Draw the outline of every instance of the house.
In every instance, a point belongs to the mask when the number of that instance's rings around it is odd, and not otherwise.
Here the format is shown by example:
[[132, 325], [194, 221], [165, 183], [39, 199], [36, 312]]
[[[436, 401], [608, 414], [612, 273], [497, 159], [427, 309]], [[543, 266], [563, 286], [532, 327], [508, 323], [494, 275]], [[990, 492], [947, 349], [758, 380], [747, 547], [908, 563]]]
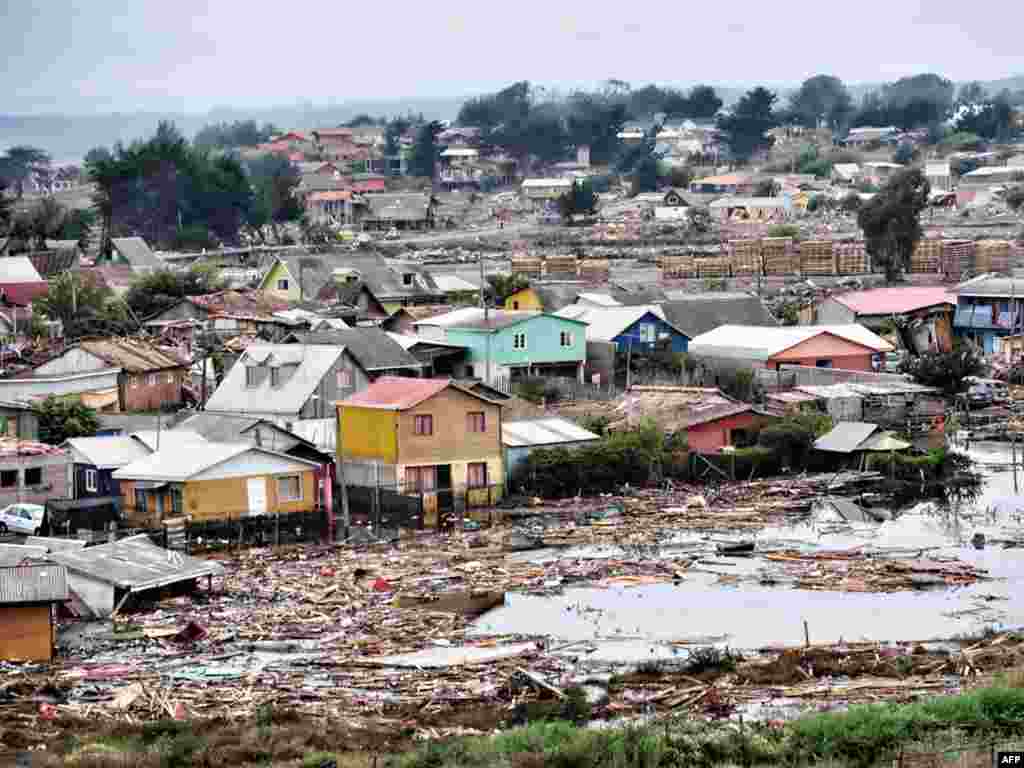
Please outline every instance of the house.
[[941, 391], [915, 383], [903, 377], [892, 375], [866, 374], [856, 380], [840, 381], [829, 384], [798, 384], [789, 394], [813, 398], [815, 410], [828, 414], [834, 422], [868, 420], [880, 426], [914, 434], [942, 431], [946, 404]]
[[[349, 189], [327, 189], [306, 192], [303, 199], [306, 215], [310, 221], [319, 224], [351, 224], [353, 220], [353, 191]], [[342, 183], [330, 180], [326, 183], [339, 185]]]
[[153, 410], [172, 405], [181, 405], [184, 399], [183, 390], [189, 383], [189, 363], [172, 352], [138, 339], [112, 337], [104, 339], [86, 339], [66, 348], [60, 355], [35, 368], [35, 375], [44, 377], [99, 372], [109, 373], [116, 372], [117, 406], [118, 410]]
[[158, 527], [167, 519], [186, 516], [193, 522], [237, 520], [241, 517], [314, 511], [320, 505], [319, 476], [322, 469], [320, 463], [297, 458], [254, 446], [250, 443], [211, 443], [203, 441], [165, 448], [114, 471], [113, 477], [121, 486], [125, 518], [135, 527]]
[[26, 307], [31, 306], [32, 302], [47, 295], [49, 287], [47, 282], [43, 279], [30, 259], [26, 255], [0, 256], [0, 305], [19, 307]]
[[122, 238], [111, 238], [109, 256], [97, 258], [97, 264], [128, 265], [134, 273], [147, 273], [164, 268], [166, 266], [153, 252], [141, 237], [126, 237]]
[[666, 320], [660, 307], [656, 305], [598, 307], [576, 304], [555, 312], [556, 316], [577, 320], [587, 324], [586, 333], [587, 340], [615, 344], [618, 354], [625, 354], [630, 350], [637, 352], [652, 352], [663, 344], [673, 352], [686, 352], [689, 337]]
[[722, 325], [735, 325], [777, 327], [778, 322], [759, 296], [745, 293], [710, 292], [706, 293], [688, 293], [668, 291], [666, 301], [660, 303], [660, 307], [667, 321], [693, 339]]
[[367, 322], [378, 323], [389, 317], [388, 310], [365, 282], [358, 278], [333, 284], [334, 291], [331, 298], [338, 304], [355, 309], [354, 321], [358, 323], [363, 323]]
[[457, 372], [461, 372], [465, 369], [466, 348], [455, 344], [426, 339], [419, 336], [388, 332], [389, 337], [422, 364], [423, 375], [432, 378], [440, 376], [454, 376]]
[[504, 303], [504, 309], [512, 311], [540, 311], [553, 313], [577, 302], [580, 295], [587, 287], [583, 282], [536, 283], [526, 288], [521, 289], [508, 296]]
[[897, 327], [906, 347], [917, 353], [933, 351], [949, 352], [952, 348], [953, 327], [952, 322], [957, 297], [948, 293], [944, 286], [882, 288], [834, 295], [826, 299], [817, 307], [816, 320], [823, 324], [844, 324], [857, 323], [877, 333], [881, 333], [891, 327], [894, 320], [898, 321]]
[[70, 479], [69, 475], [70, 457], [66, 451], [56, 446], [13, 438], [1, 438], [0, 443], [0, 508], [19, 502], [42, 504], [50, 499], [70, 496]]
[[297, 324], [278, 314], [287, 309], [288, 303], [266, 292], [250, 290], [225, 290], [209, 294], [185, 297], [166, 309], [146, 320], [143, 325], [152, 332], [160, 333], [166, 330], [181, 327], [194, 329], [187, 337], [191, 341], [195, 332], [211, 333], [222, 339], [259, 335], [272, 338], [277, 338], [292, 330]]
[[69, 600], [66, 568], [50, 562], [28, 562], [10, 565], [0, 563], [0, 661], [50, 662], [53, 658], [56, 635], [56, 624], [54, 618], [54, 605]]
[[173, 428], [172, 433], [183, 432], [189, 435], [197, 435], [209, 442], [224, 443], [248, 443], [281, 454], [322, 464], [333, 463], [334, 455], [325, 455], [311, 442], [294, 431], [290, 431], [271, 421], [260, 418], [208, 412], [203, 411], [187, 417]]
[[298, 332], [286, 337], [285, 343], [308, 345], [331, 345], [344, 347], [358, 365], [373, 379], [386, 375], [393, 375], [418, 377], [426, 366], [392, 338], [389, 333], [378, 327], [362, 327], [311, 332]]
[[659, 207], [687, 207], [688, 205], [681, 191], [673, 188], [659, 192], [639, 193], [632, 198], [633, 202], [648, 206]]
[[452, 306], [445, 304], [433, 305], [405, 306], [397, 309], [386, 319], [381, 322], [381, 328], [389, 332], [402, 335], [415, 334], [415, 323], [448, 313], [452, 311]]
[[884, 161], [864, 161], [862, 164], [862, 176], [879, 184], [884, 182], [906, 167], [902, 164]]
[[431, 193], [379, 193], [362, 197], [357, 207], [356, 220], [363, 230], [418, 230], [434, 228], [435, 201]]
[[849, 186], [853, 185], [859, 178], [861, 174], [861, 169], [859, 164], [855, 163], [837, 163], [833, 165], [831, 178], [833, 183], [838, 185]]
[[878, 355], [894, 350], [892, 345], [861, 325], [834, 325], [776, 327], [724, 325], [694, 338], [689, 343], [689, 353], [712, 371], [762, 368], [777, 370], [782, 364], [788, 364], [859, 371], [872, 371]]
[[206, 403], [206, 412], [241, 415], [264, 418], [287, 428], [290, 423], [300, 419], [321, 418], [330, 413], [331, 403], [365, 388], [368, 383], [368, 374], [343, 345], [253, 344], [248, 346]]
[[354, 485], [384, 485], [409, 493], [428, 494], [431, 498], [425, 501], [425, 516], [429, 520], [451, 511], [456, 494], [438, 494], [447, 490], [466, 492], [467, 504], [492, 503], [500, 496], [505, 476], [501, 444], [502, 424], [500, 403], [464, 388], [451, 379], [411, 379], [396, 377], [382, 377], [365, 390], [337, 403], [338, 423], [338, 461], [344, 463], [346, 481]]
[[506, 476], [506, 485], [511, 488], [517, 468], [522, 466], [530, 454], [539, 449], [567, 448], [571, 449], [600, 441], [600, 436], [579, 426], [570, 420], [554, 416], [516, 421], [504, 420], [502, 424], [502, 443]]
[[443, 293], [450, 301], [455, 301], [464, 297], [469, 296], [476, 300], [480, 291], [480, 285], [469, 281], [464, 278], [454, 274], [434, 273], [432, 276], [437, 289]]
[[764, 221], [781, 219], [787, 217], [792, 211], [792, 199], [786, 195], [775, 197], [743, 197], [728, 195], [711, 202], [708, 207], [712, 215], [723, 221], [735, 219]]
[[991, 185], [1004, 184], [1024, 181], [1024, 166], [983, 166], [963, 175], [960, 180], [961, 185]]
[[863, 147], [874, 142], [893, 142], [899, 131], [893, 126], [886, 127], [867, 127], [851, 128], [846, 137], [840, 142], [849, 147]]
[[130, 436], [112, 436], [69, 438], [61, 447], [68, 451], [71, 458], [71, 468], [73, 473], [71, 498], [77, 499], [88, 498], [117, 497], [121, 495], [118, 483], [111, 477], [114, 471], [135, 461], [149, 456], [152, 452], [145, 443]]
[[555, 315], [533, 312], [483, 309], [469, 306], [416, 324], [417, 334], [427, 340], [445, 342], [467, 348], [467, 356], [460, 377], [471, 376], [492, 384], [530, 375], [557, 376], [582, 379], [586, 354], [585, 323]]
[[38, 415], [32, 406], [24, 402], [6, 401], [0, 401], [0, 437], [13, 438], [28, 441], [38, 441]]
[[898, 439], [890, 432], [881, 429], [878, 425], [864, 422], [846, 421], [838, 424], [829, 432], [815, 441], [814, 448], [820, 451], [854, 457], [854, 464], [864, 468], [868, 453], [889, 453], [908, 450], [912, 444]]
[[952, 177], [949, 161], [943, 162], [930, 162], [925, 164], [925, 175], [930, 185], [932, 192], [947, 192], [952, 191]]
[[995, 274], [982, 274], [958, 285], [950, 291], [958, 299], [953, 323], [955, 336], [967, 339], [986, 354], [999, 353], [1002, 339], [1008, 336], [1020, 334], [1024, 328], [1024, 280]]
[[520, 193], [523, 198], [537, 206], [556, 199], [571, 190], [575, 180], [562, 178], [527, 178], [521, 184]]
[[689, 187], [690, 193], [709, 195], [732, 195], [747, 194], [752, 193], [756, 185], [754, 176], [750, 174], [730, 173], [706, 177], [692, 181]]
[[138, 534], [118, 541], [89, 547], [53, 547], [46, 557], [66, 569], [68, 589], [71, 597], [83, 615], [99, 618], [108, 617], [131, 599], [153, 594], [154, 590], [181, 585], [193, 585], [198, 579], [224, 575], [224, 567], [218, 561], [195, 558], [180, 552], [171, 552], [154, 544], [146, 534]]
[[293, 302], [309, 299], [332, 302], [352, 301], [354, 291], [360, 283], [366, 286], [374, 301], [367, 300], [365, 304], [367, 317], [380, 317], [380, 307], [386, 311], [402, 306], [416, 304], [443, 304], [446, 299], [444, 293], [438, 289], [431, 274], [419, 264], [391, 264], [380, 254], [367, 251], [346, 251], [314, 253], [298, 250], [276, 255], [267, 266], [259, 288], [276, 299]]

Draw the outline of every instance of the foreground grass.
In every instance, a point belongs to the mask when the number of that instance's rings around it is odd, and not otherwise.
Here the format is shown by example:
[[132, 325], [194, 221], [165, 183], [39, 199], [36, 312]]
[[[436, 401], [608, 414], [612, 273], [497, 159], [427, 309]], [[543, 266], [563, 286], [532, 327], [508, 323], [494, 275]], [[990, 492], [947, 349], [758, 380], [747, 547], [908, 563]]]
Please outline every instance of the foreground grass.
[[[90, 768], [183, 768], [193, 766], [273, 766], [360, 768], [597, 768], [710, 768], [727, 765], [804, 767], [826, 763], [854, 768], [889, 765], [900, 751], [936, 751], [1024, 738], [1024, 679], [1018, 676], [957, 696], [935, 698], [908, 704], [876, 704], [851, 707], [850, 711], [812, 715], [783, 725], [716, 723], [679, 718], [645, 726], [589, 728], [562, 719], [545, 719], [489, 736], [430, 741], [404, 752], [388, 734], [360, 735], [283, 713], [261, 713], [255, 721], [217, 725], [206, 722], [155, 722], [94, 736], [83, 742], [72, 736], [66, 749], [41, 752], [33, 765]], [[565, 707], [548, 712], [546, 717], [566, 717]]]

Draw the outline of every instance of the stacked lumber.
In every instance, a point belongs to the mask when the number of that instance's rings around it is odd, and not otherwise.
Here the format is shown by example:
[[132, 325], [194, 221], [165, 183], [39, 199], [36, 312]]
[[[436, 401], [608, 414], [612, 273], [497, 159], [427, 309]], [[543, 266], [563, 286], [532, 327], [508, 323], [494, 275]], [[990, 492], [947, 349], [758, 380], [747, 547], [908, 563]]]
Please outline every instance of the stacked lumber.
[[732, 255], [734, 274], [757, 274], [761, 269], [761, 241], [757, 239], [729, 240], [729, 249]]
[[766, 237], [761, 242], [762, 256], [767, 274], [778, 275], [795, 274], [799, 269], [798, 259], [793, 258], [796, 254], [792, 238]]
[[578, 262], [577, 257], [573, 255], [567, 256], [550, 256], [544, 260], [544, 273], [549, 277], [559, 277], [563, 278], [576, 277], [578, 274]]
[[915, 273], [935, 273], [939, 271], [943, 253], [944, 241], [936, 239], [922, 239], [916, 244], [911, 256], [910, 272]]
[[837, 274], [863, 274], [868, 272], [868, 255], [863, 241], [839, 242], [834, 246]]
[[948, 275], [961, 275], [975, 270], [976, 253], [977, 249], [975, 241], [967, 240], [943, 240], [942, 265], [941, 272]]
[[661, 260], [662, 279], [675, 279], [688, 277], [694, 274], [694, 258], [690, 255], [664, 255]]
[[524, 254], [514, 254], [511, 259], [511, 270], [513, 274], [520, 275], [529, 279], [537, 279], [542, 276], [543, 262], [539, 257], [531, 256]]
[[586, 281], [604, 283], [609, 281], [610, 275], [610, 261], [607, 259], [584, 259], [579, 261], [579, 274], [580, 278]]
[[808, 241], [801, 243], [799, 247], [800, 267], [801, 275], [831, 275], [836, 273], [836, 261], [833, 247], [834, 243], [830, 240], [822, 240], [820, 241]]
[[727, 277], [731, 275], [732, 261], [729, 256], [718, 256], [716, 257], [702, 257], [693, 259], [694, 269], [699, 277]]
[[1008, 273], [1010, 261], [1010, 242], [1003, 240], [984, 240], [977, 243], [976, 262], [976, 272], [981, 273], [993, 272], [1002, 273]]

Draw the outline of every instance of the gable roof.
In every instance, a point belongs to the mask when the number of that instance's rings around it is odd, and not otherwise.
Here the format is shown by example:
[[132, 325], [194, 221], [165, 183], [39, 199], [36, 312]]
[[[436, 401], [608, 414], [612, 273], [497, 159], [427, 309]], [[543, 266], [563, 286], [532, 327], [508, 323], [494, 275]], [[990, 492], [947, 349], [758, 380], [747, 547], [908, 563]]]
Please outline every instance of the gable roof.
[[288, 338], [302, 344], [322, 344], [343, 346], [366, 371], [371, 372], [390, 369], [409, 368], [419, 369], [425, 366], [385, 331], [378, 327], [359, 327], [290, 334]]
[[[284, 415], [298, 414], [345, 349], [341, 346], [284, 344], [255, 344], [249, 346], [224, 378], [206, 404], [206, 411], [234, 413], [270, 413]], [[272, 387], [269, 376], [263, 376], [256, 386], [246, 386], [246, 368], [250, 365], [261, 365], [270, 362], [286, 365], [294, 364], [299, 367], [280, 386]]]
[[[276, 261], [282, 262], [295, 281], [301, 281], [303, 297], [325, 300], [339, 300], [347, 290], [345, 281], [336, 279], [336, 275], [353, 274], [364, 283], [378, 300], [383, 302], [392, 299], [443, 297], [443, 292], [438, 289], [430, 273], [421, 266], [413, 264], [391, 264], [379, 253], [372, 251], [338, 251], [312, 252], [301, 250], [292, 250], [275, 256], [272, 262], [263, 264], [267, 269], [263, 282], [267, 280]], [[309, 259], [316, 264], [301, 268], [300, 259]], [[404, 274], [412, 275], [410, 282], [406, 284]]]
[[555, 313], [558, 316], [587, 323], [586, 339], [597, 341], [612, 341], [636, 323], [649, 314], [658, 318], [682, 335], [686, 334], [668, 323], [660, 307], [655, 305], [599, 307], [576, 304], [564, 308]]
[[892, 351], [892, 345], [862, 326], [855, 324], [837, 325], [767, 327], [731, 325], [724, 325], [692, 339], [688, 348], [692, 354], [723, 358], [766, 360], [807, 340], [826, 333], [878, 352]]
[[421, 221], [429, 218], [432, 202], [431, 195], [423, 193], [378, 193], [369, 195], [363, 198], [369, 209], [367, 214], [368, 218], [390, 221]]
[[[53, 250], [41, 251], [25, 254], [43, 279], [56, 277], [64, 273], [78, 268], [80, 261], [76, 241], [69, 241], [75, 244], [75, 248], [60, 248]], [[61, 243], [66, 241], [51, 241]]]
[[1024, 279], [1003, 276], [998, 274], [986, 273], [961, 283], [952, 289], [953, 293], [964, 296], [991, 297], [1004, 297], [1019, 296], [1024, 297]]
[[193, 445], [199, 443], [205, 443], [206, 439], [200, 434], [193, 431], [181, 429], [162, 429], [158, 431], [154, 429], [144, 429], [133, 432], [131, 437], [147, 448], [147, 455], [158, 450], [176, 449], [187, 450]]
[[836, 301], [852, 310], [859, 315], [881, 315], [898, 314], [943, 304], [955, 305], [956, 301], [943, 286], [915, 286], [913, 287], [893, 287], [851, 292], [831, 297]]
[[832, 430], [815, 441], [814, 448], [822, 451], [842, 453], [850, 453], [854, 451], [880, 428], [876, 425], [862, 422], [840, 422]]
[[141, 237], [126, 237], [122, 238], [111, 238], [112, 247], [129, 262], [133, 269], [137, 270], [146, 269], [158, 269], [164, 266], [163, 262], [156, 256]]
[[[175, 426], [174, 431], [184, 430], [198, 434], [210, 442], [238, 443], [247, 442], [255, 444], [257, 429], [267, 429], [279, 434], [285, 439], [315, 447], [312, 443], [293, 431], [288, 430], [266, 419], [233, 414], [204, 412], [196, 413]], [[275, 444], [258, 446], [275, 450]]]
[[484, 309], [477, 307], [466, 307], [423, 321], [419, 321], [414, 324], [420, 326], [433, 326], [463, 330], [488, 332], [498, 330], [543, 316], [557, 317], [561, 320], [582, 325], [586, 324], [572, 318], [532, 311], [489, 310], [485, 313]]
[[856, 163], [838, 163], [833, 165], [833, 172], [845, 180], [853, 180], [860, 172], [860, 166]]
[[777, 327], [778, 323], [760, 298], [748, 294], [737, 293], [733, 294], [695, 294], [666, 301], [660, 305], [668, 321], [693, 338], [712, 330], [722, 325], [732, 324], [736, 325]]
[[69, 599], [65, 567], [51, 563], [24, 563], [19, 565], [0, 566], [0, 605], [53, 602], [62, 602]]
[[260, 290], [224, 290], [209, 294], [192, 296], [181, 299], [204, 310], [212, 317], [221, 317], [251, 320], [262, 322], [283, 322], [274, 314], [288, 309], [288, 303], [278, 300]]
[[283, 464], [292, 463], [296, 468], [317, 467], [315, 463], [295, 458], [254, 446], [250, 443], [213, 443], [204, 441], [200, 443], [193, 442], [182, 446], [164, 448], [115, 471], [113, 477], [119, 480], [140, 480], [160, 482], [180, 482], [188, 480], [206, 471], [238, 458], [244, 454], [261, 454], [282, 460], [282, 469], [274, 471], [289, 471]]
[[508, 447], [517, 447], [551, 445], [600, 440], [600, 436], [580, 427], [573, 422], [560, 417], [549, 417], [545, 418], [510, 422], [502, 420], [502, 444]]
[[340, 405], [403, 411], [413, 407], [435, 396], [446, 389], [453, 388], [469, 396], [491, 404], [500, 406], [501, 404], [460, 386], [453, 379], [445, 378], [420, 379], [403, 377], [383, 376], [372, 383], [366, 390], [354, 394], [339, 403]]
[[21, 306], [25, 306], [48, 292], [48, 284], [40, 275], [30, 259], [23, 255], [0, 257], [0, 296], [8, 303]]
[[155, 346], [139, 339], [111, 337], [100, 339], [85, 339], [78, 342], [77, 346], [111, 366], [118, 367], [129, 373], [141, 373], [188, 366], [189, 362], [180, 358], [172, 352]]
[[127, 465], [150, 454], [149, 450], [140, 442], [129, 436], [102, 436], [98, 437], [81, 437], [68, 439], [62, 447], [70, 449], [74, 463], [88, 464], [100, 469], [111, 469]]

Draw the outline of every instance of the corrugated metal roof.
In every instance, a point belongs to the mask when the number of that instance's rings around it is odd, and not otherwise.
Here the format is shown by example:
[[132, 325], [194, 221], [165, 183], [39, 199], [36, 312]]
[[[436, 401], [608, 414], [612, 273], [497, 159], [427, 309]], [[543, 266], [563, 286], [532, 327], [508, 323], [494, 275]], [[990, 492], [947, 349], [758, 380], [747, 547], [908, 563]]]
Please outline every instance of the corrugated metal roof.
[[[229, 443], [187, 442], [178, 446], [165, 448], [115, 471], [112, 477], [120, 479], [168, 482], [182, 482], [208, 469], [225, 463], [247, 453], [259, 453], [280, 458], [288, 462], [317, 467], [317, 464], [254, 446], [252, 443]], [[294, 471], [293, 467], [280, 471]]]
[[435, 284], [439, 290], [445, 293], [479, 291], [479, 285], [474, 284], [457, 275], [449, 274], [435, 274], [433, 276]]
[[45, 559], [47, 552], [46, 548], [39, 546], [29, 546], [18, 544], [14, 544], [0, 543], [0, 567], [7, 567], [16, 565], [27, 559]]
[[203, 435], [197, 432], [185, 429], [162, 429], [158, 431], [154, 430], [140, 430], [132, 433], [131, 437], [140, 443], [147, 449], [146, 454], [137, 458], [142, 458], [157, 450], [190, 450], [193, 445], [207, 442]]
[[586, 339], [597, 341], [612, 341], [649, 313], [666, 322], [666, 318], [660, 306], [656, 305], [623, 306], [611, 307], [598, 307], [578, 304], [563, 308], [554, 314], [560, 317], [587, 323]]
[[129, 436], [103, 436], [101, 437], [85, 437], [68, 439], [64, 445], [71, 450], [74, 463], [93, 465], [98, 469], [117, 468], [149, 455], [150, 451], [140, 442]]
[[126, 237], [124, 238], [112, 238], [111, 243], [113, 248], [117, 250], [135, 269], [157, 269], [163, 267], [163, 263], [157, 257], [141, 237]]
[[51, 553], [50, 558], [72, 572], [134, 592], [155, 588], [208, 575], [217, 576], [225, 574], [221, 563], [196, 558], [156, 546], [144, 533], [118, 541], [77, 550], [71, 550]]
[[188, 362], [178, 357], [168, 350], [164, 350], [137, 339], [112, 338], [82, 340], [79, 345], [82, 349], [111, 365], [119, 367], [129, 372], [146, 372], [188, 366]]
[[831, 431], [817, 440], [814, 444], [815, 449], [823, 451], [847, 454], [853, 452], [878, 429], [878, 425], [862, 422], [840, 422]]
[[867, 315], [898, 314], [942, 304], [955, 304], [956, 300], [943, 286], [915, 286], [907, 287], [880, 288], [862, 291], [856, 291], [831, 297], [836, 301], [852, 310], [858, 314]]
[[893, 351], [893, 346], [880, 337], [858, 324], [841, 325], [791, 326], [778, 327], [735, 325], [724, 325], [693, 338], [689, 345], [689, 351], [692, 355], [725, 358], [766, 360], [790, 348], [822, 333], [828, 333], [878, 352]]
[[13, 283], [41, 283], [45, 282], [29, 258], [23, 255], [0, 257], [0, 284]]
[[23, 565], [0, 567], [0, 604], [19, 604], [64, 601], [68, 599], [67, 576], [66, 570], [63, 566], [50, 563], [35, 563]]
[[59, 551], [69, 549], [82, 549], [86, 544], [85, 540], [50, 537], [42, 537], [26, 536], [23, 543], [27, 546], [40, 548], [47, 552]]
[[342, 405], [395, 410], [404, 410], [415, 406], [436, 395], [450, 386], [456, 385], [451, 379], [445, 378], [440, 379], [436, 378], [430, 379], [384, 376], [371, 383], [366, 390], [354, 394], [342, 401]]
[[572, 422], [565, 419], [552, 417], [538, 420], [531, 420], [502, 423], [502, 444], [509, 447], [535, 446], [594, 441], [599, 440], [600, 436], [582, 428]]

